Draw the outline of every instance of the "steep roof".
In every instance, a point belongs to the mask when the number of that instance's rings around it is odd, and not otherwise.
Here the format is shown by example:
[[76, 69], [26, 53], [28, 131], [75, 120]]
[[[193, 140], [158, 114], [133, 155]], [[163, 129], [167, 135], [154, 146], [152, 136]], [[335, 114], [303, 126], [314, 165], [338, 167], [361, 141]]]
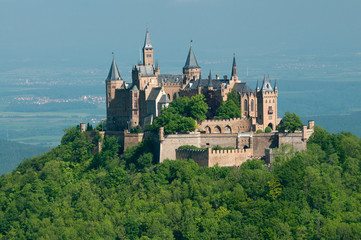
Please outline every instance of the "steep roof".
[[197, 62], [196, 58], [192, 49], [192, 40], [191, 43], [188, 55], [186, 61], [185, 66], [183, 68], [187, 69], [190, 68], [200, 68], [200, 67]]
[[131, 89], [133, 91], [138, 91], [138, 87], [134, 84]]
[[154, 72], [153, 66], [149, 65], [143, 66], [145, 65], [140, 65], [136, 66], [137, 70], [142, 74], [140, 75], [145, 77], [149, 76], [153, 76], [155, 75]]
[[181, 82], [183, 75], [167, 74], [159, 74], [158, 77], [158, 82], [160, 82], [164, 81], [166, 83], [176, 83]]
[[234, 87], [232, 88], [238, 92], [246, 93], [251, 92], [252, 92], [252, 90], [249, 86], [248, 83], [235, 83]]
[[156, 87], [152, 88], [152, 89], [147, 99], [149, 101], [155, 101], [158, 96], [159, 95], [161, 91], [161, 87]]
[[237, 67], [236, 63], [235, 54], [233, 56], [233, 62], [231, 76], [237, 75], [236, 74], [236, 67]]
[[115, 61], [114, 56], [113, 59], [106, 81], [111, 81], [122, 80], [121, 76], [120, 76], [118, 68]]
[[145, 38], [145, 40], [143, 48], [145, 49], [149, 49], [153, 48], [151, 42], [149, 32], [148, 26], [147, 28]]
[[167, 95], [165, 94], [163, 94], [159, 101], [159, 103], [170, 103], [170, 101]]
[[273, 89], [270, 82], [269, 75], [267, 78], [265, 75], [263, 82], [261, 90], [263, 91], [272, 92], [273, 90]]
[[189, 89], [196, 89], [199, 87], [206, 88], [209, 86], [210, 83], [214, 90], [220, 90], [223, 83], [224, 84], [229, 84], [229, 80], [219, 79], [211, 79], [211, 81], [208, 77], [207, 79], [201, 79], [193, 80], [188, 84], [186, 88]]

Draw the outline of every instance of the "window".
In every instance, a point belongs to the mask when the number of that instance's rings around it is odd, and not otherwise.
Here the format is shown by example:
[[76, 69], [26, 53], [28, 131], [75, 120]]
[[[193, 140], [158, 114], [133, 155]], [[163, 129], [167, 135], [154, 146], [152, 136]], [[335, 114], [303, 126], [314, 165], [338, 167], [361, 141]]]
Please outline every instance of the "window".
[[244, 111], [248, 111], [248, 104], [247, 100], [244, 100]]
[[273, 114], [273, 111], [272, 106], [269, 106], [268, 109], [268, 114]]
[[254, 109], [254, 102], [252, 98], [251, 100], [251, 110], [253, 113]]

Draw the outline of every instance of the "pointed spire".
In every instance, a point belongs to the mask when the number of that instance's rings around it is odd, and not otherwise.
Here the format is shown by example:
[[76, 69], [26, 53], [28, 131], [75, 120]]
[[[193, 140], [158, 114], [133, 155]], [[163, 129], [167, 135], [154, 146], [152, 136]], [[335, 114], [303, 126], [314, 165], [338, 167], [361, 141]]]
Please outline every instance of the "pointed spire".
[[208, 78], [208, 87], [213, 87], [212, 81], [212, 77], [211, 70], [210, 70]]
[[198, 80], [198, 86], [196, 87], [202, 87], [201, 82], [201, 78], [202, 80], [201, 73]]
[[113, 54], [113, 59], [106, 81], [111, 81], [122, 80], [121, 76], [120, 76], [118, 68], [115, 61], [114, 54], [115, 53], [111, 53]]
[[275, 79], [274, 90], [277, 90], [277, 81]]
[[235, 56], [235, 52], [233, 55], [233, 60], [232, 71], [231, 76], [236, 76], [237, 74], [237, 68]]
[[268, 74], [267, 78], [265, 74], [262, 86], [262, 89], [260, 90], [265, 91], [269, 92], [274, 90], [273, 89], [270, 82], [269, 76]]
[[197, 62], [196, 58], [192, 49], [192, 40], [191, 40], [189, 52], [186, 60], [185, 66], [183, 67], [184, 69], [193, 68], [200, 68], [200, 67]]
[[259, 85], [259, 81], [257, 79], [257, 83], [256, 90], [259, 91], [260, 90]]
[[146, 32], [144, 45], [143, 49], [151, 49], [153, 48], [151, 42], [149, 32], [148, 25], [147, 28]]

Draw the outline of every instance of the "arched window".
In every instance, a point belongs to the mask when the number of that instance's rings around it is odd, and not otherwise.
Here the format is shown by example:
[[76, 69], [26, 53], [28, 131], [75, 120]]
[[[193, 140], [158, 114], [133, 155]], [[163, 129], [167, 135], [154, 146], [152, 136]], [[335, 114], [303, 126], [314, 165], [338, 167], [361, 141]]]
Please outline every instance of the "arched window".
[[205, 129], [206, 134], [207, 133], [211, 133], [211, 130], [209, 126], [206, 126]]
[[251, 112], [255, 111], [254, 110], [254, 102], [252, 98], [251, 100]]
[[227, 125], [225, 128], [224, 134], [225, 133], [232, 133], [231, 128], [231, 127]]
[[248, 103], [246, 99], [244, 101], [244, 111], [248, 111]]
[[221, 133], [221, 128], [218, 126], [215, 127], [215, 132], [213, 133]]

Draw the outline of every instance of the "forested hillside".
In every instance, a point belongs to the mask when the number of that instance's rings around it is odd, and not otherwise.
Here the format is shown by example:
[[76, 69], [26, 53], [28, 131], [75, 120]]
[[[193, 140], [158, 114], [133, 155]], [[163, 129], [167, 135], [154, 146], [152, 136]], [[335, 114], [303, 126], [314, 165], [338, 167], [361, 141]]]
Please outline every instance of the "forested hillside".
[[37, 146], [35, 145], [23, 144], [10, 141], [8, 141], [0, 139], [0, 175], [11, 171], [16, 168], [18, 164], [24, 160], [26, 158], [30, 158], [43, 153], [49, 150], [49, 148]]
[[113, 138], [106, 139], [101, 154], [92, 154], [93, 143], [75, 128], [68, 129], [62, 140], [62, 144], [47, 153], [21, 163], [16, 171], [0, 178], [0, 239], [182, 239], [361, 239], [361, 140], [349, 133], [331, 135], [317, 126], [314, 135], [310, 140], [307, 151], [300, 153], [278, 151], [280, 155], [269, 170], [261, 160], [250, 160], [238, 168], [201, 168], [192, 161], [168, 161], [154, 165], [152, 142], [145, 142], [128, 150], [119, 158], [119, 147]]

